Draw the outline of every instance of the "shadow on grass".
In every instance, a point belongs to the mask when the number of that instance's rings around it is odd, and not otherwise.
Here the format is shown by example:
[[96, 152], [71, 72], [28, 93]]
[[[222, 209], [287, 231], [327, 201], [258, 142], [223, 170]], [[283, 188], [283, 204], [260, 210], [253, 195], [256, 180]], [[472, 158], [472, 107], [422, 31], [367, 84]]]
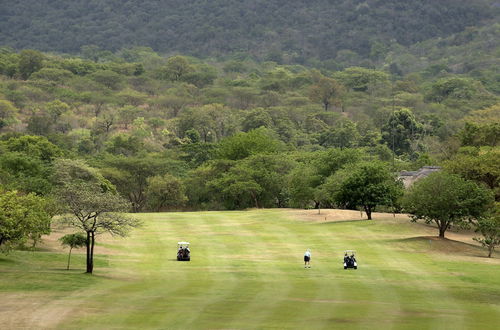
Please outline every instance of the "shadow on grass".
[[446, 253], [453, 252], [475, 257], [485, 257], [485, 249], [479, 246], [469, 243], [461, 241], [454, 240], [446, 238], [441, 238], [437, 236], [417, 236], [415, 237], [404, 238], [398, 239], [385, 239], [384, 241], [388, 243], [415, 243], [427, 246], [429, 248], [435, 251], [438, 251]]
[[17, 263], [17, 261], [12, 259], [1, 256], [0, 257], [0, 263], [5, 264], [13, 264]]
[[85, 269], [81, 268], [70, 268], [69, 270], [65, 268], [50, 268], [47, 270], [53, 271], [62, 272], [66, 274], [68, 274], [80, 272], [85, 272]]
[[313, 224], [326, 225], [333, 225], [343, 223], [373, 223], [374, 221], [375, 220], [360, 219], [358, 220], [341, 220], [327, 221], [319, 223], [315, 223]]

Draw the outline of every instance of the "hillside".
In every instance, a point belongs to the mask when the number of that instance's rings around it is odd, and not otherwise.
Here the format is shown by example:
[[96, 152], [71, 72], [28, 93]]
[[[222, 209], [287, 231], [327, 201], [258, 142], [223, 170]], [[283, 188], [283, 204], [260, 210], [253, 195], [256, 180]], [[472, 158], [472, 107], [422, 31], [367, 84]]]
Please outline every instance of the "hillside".
[[232, 0], [193, 1], [173, 0], [159, 1], [153, 0], [105, 1], [26, 0], [13, 2], [0, 1], [0, 45], [8, 45], [17, 49], [32, 48], [40, 50], [75, 53], [84, 45], [96, 45], [102, 48], [114, 51], [136, 45], [152, 47], [155, 51], [171, 53], [178, 52], [202, 57], [242, 52], [261, 58], [276, 59], [285, 54], [300, 63], [309, 58], [327, 59], [336, 57], [339, 50], [350, 50], [364, 57], [375, 56], [391, 44], [410, 45], [435, 37], [445, 37], [469, 27], [487, 24], [498, 15], [498, 2], [490, 0], [443, 0], [439, 1], [427, 0], [418, 1], [406, 0], [311, 0], [307, 1], [261, 0], [254, 1]]

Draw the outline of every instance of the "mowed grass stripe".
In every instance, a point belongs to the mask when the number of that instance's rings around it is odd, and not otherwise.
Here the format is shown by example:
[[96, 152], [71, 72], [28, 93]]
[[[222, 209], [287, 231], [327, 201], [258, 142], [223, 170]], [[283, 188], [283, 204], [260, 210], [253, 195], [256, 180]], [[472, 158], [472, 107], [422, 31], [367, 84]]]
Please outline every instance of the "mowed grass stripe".
[[[207, 271], [213, 279], [213, 284], [210, 291], [201, 293], [200, 297], [203, 301], [199, 305], [196, 311], [188, 312], [184, 324], [188, 328], [196, 327], [197, 324], [202, 324], [206, 322], [203, 318], [210, 320], [212, 317], [212, 310], [222, 302], [227, 302], [227, 309], [231, 308], [234, 294], [242, 289], [241, 284], [236, 273], [228, 268], [227, 262], [228, 258], [228, 253], [233, 248], [231, 245], [231, 234], [220, 230], [214, 232], [212, 228], [217, 228], [226, 225], [225, 218], [219, 216], [215, 213], [204, 213], [201, 221], [202, 229], [202, 235], [200, 238], [200, 245], [194, 244], [193, 251], [200, 250], [201, 254], [193, 254], [193, 258], [189, 266], [194, 266], [199, 263], [205, 263], [209, 265]], [[219, 270], [223, 272], [223, 276], [224, 280], [221, 280]], [[225, 315], [232, 315], [226, 311]], [[210, 243], [205, 246], [206, 243]]]
[[[281, 300], [271, 318], [267, 320], [270, 324], [280, 315], [288, 315], [283, 320], [286, 327], [307, 327], [311, 325], [310, 316], [316, 315], [313, 323], [318, 327], [325, 326], [331, 323], [331, 317], [335, 312], [328, 300], [332, 300], [332, 294], [336, 297], [341, 296], [343, 289], [328, 277], [333, 263], [329, 256], [331, 240], [327, 240], [321, 236], [307, 224], [293, 221], [282, 216], [277, 216], [275, 224], [280, 224], [284, 229], [273, 232], [289, 234], [281, 238], [287, 241], [285, 249], [289, 254], [284, 260], [284, 281], [291, 283], [292, 287], [287, 296], [277, 298]], [[311, 269], [303, 269], [303, 253], [309, 247], [312, 252]], [[324, 312], [324, 319], [317, 317], [318, 310], [330, 305]]]
[[[298, 325], [298, 321], [302, 319], [302, 315], [304, 310], [298, 302], [293, 300], [296, 296], [301, 296], [300, 292], [307, 290], [314, 291], [314, 287], [307, 288], [306, 280], [307, 276], [306, 272], [311, 269], [304, 269], [302, 258], [307, 245], [300, 237], [301, 233], [290, 229], [290, 221], [284, 218], [282, 213], [275, 210], [267, 210], [263, 215], [263, 220], [252, 226], [256, 236], [262, 235], [265, 239], [265, 245], [261, 246], [260, 253], [266, 256], [266, 269], [264, 271], [267, 275], [264, 279], [267, 284], [267, 288], [261, 297], [262, 301], [258, 308], [260, 308], [252, 313], [258, 316], [258, 325], [263, 327], [274, 326], [277, 318], [281, 318], [292, 324]], [[304, 276], [304, 280], [296, 281], [297, 276]]]
[[[253, 318], [253, 323], [260, 323], [257, 318], [262, 317], [264, 310], [254, 311], [248, 306], [257, 298], [260, 307], [267, 298], [261, 293], [269, 294], [271, 287], [266, 274], [275, 273], [278, 269], [272, 259], [273, 257], [270, 251], [270, 242], [267, 233], [263, 233], [260, 224], [265, 218], [257, 219], [247, 212], [231, 212], [240, 221], [236, 221], [231, 217], [224, 218], [215, 227], [223, 234], [220, 239], [226, 241], [227, 250], [221, 251], [220, 262], [222, 266], [227, 265], [232, 273], [237, 274], [238, 285], [228, 288], [224, 297], [209, 305], [203, 314], [198, 317], [198, 324], [205, 324], [209, 327], [243, 327], [246, 322], [242, 322], [241, 311], [246, 311], [244, 316]], [[284, 294], [283, 287], [274, 286], [273, 291], [279, 296]], [[224, 274], [221, 274], [221, 281], [225, 282]], [[254, 226], [258, 224], [258, 231], [255, 230]]]
[[[318, 323], [317, 317], [318, 313], [322, 316], [320, 319], [324, 328], [332, 328], [335, 324], [354, 325], [361, 327], [372, 327], [374, 321], [379, 322], [384, 321], [386, 327], [390, 325], [390, 321], [386, 319], [382, 320], [377, 310], [381, 304], [377, 302], [378, 293], [388, 294], [390, 290], [382, 290], [377, 286], [367, 285], [364, 280], [367, 270], [364, 266], [357, 270], [343, 270], [342, 263], [343, 251], [347, 249], [359, 249], [360, 245], [350, 243], [352, 236], [344, 234], [341, 229], [342, 223], [327, 227], [320, 223], [302, 224], [303, 228], [313, 228], [311, 234], [319, 245], [315, 248], [319, 251], [324, 251], [317, 260], [318, 267], [325, 268], [325, 273], [314, 283], [321, 286], [320, 294], [310, 301], [306, 315], [314, 315], [311, 321]], [[362, 319], [358, 315], [363, 315]]]
[[[415, 293], [414, 288], [420, 288], [422, 284], [422, 278], [425, 274], [425, 272], [411, 264], [405, 257], [393, 249], [387, 246], [381, 238], [373, 234], [373, 226], [378, 226], [378, 223], [369, 222], [357, 224], [357, 230], [360, 236], [364, 238], [361, 251], [368, 267], [375, 273], [372, 277], [377, 278], [376, 283], [371, 281], [370, 286], [378, 291], [373, 301], [377, 301], [383, 304], [390, 304], [390, 309], [380, 306], [379, 310], [373, 312], [384, 316], [384, 320], [391, 319], [392, 326], [396, 328], [411, 326], [415, 323], [426, 328], [431, 329], [436, 321], [428, 311], [434, 310], [437, 306], [435, 297], [426, 290], [421, 290]], [[419, 302], [425, 302], [424, 306]], [[401, 279], [401, 274], [404, 279]]]

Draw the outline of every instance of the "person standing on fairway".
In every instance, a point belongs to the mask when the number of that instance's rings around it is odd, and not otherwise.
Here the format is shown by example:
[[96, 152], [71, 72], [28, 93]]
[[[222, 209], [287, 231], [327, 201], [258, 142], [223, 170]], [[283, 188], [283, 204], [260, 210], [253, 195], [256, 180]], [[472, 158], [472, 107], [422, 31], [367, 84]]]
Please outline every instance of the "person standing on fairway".
[[310, 263], [311, 255], [310, 248], [309, 250], [308, 248], [304, 254], [304, 268], [311, 268]]

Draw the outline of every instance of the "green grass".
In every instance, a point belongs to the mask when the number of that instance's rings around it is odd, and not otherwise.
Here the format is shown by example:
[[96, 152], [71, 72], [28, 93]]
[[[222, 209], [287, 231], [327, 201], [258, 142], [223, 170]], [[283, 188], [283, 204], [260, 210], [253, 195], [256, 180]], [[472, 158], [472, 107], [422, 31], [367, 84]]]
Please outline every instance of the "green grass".
[[[290, 212], [280, 210], [258, 210], [260, 211], [140, 214], [146, 225], [125, 239], [107, 239], [101, 246], [107, 254], [97, 255], [95, 275], [83, 275], [84, 255], [75, 255], [72, 264], [77, 270], [64, 271], [67, 254], [50, 249], [44, 252], [17, 252], [0, 256], [0, 294], [3, 304], [0, 308], [0, 322], [10, 328], [22, 327], [74, 329], [167, 329], [224, 329], [285, 328], [318, 329], [346, 328], [367, 329], [497, 329], [500, 322], [500, 263], [498, 254], [492, 259], [483, 258], [485, 251], [475, 246], [459, 242], [436, 240], [423, 237], [429, 234], [428, 227], [390, 218], [371, 221], [351, 221], [331, 223], [307, 222], [291, 218]], [[192, 262], [175, 262], [176, 244], [180, 240], [189, 240], [192, 245]], [[344, 249], [357, 249], [359, 270], [343, 270], [341, 262]], [[312, 249], [312, 269], [303, 269], [302, 253], [308, 248]]]

